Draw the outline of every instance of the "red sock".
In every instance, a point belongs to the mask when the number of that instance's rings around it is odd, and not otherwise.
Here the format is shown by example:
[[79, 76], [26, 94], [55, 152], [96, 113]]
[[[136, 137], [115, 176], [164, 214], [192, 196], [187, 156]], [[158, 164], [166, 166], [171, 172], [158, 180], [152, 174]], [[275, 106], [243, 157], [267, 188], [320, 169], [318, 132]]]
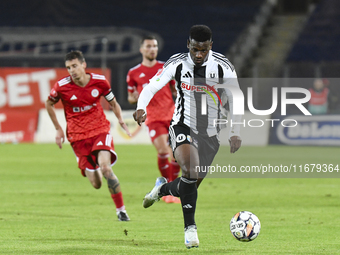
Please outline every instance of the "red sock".
[[111, 196], [115, 204], [117, 209], [121, 209], [123, 206], [123, 210], [125, 208], [124, 205], [123, 199], [122, 192], [120, 192], [116, 194], [111, 194]]
[[170, 167], [168, 159], [169, 158], [169, 154], [158, 154], [158, 167], [160, 172], [162, 176], [168, 179], [169, 177], [168, 170], [169, 172]]
[[180, 166], [179, 165], [175, 160], [171, 160], [170, 167], [170, 181], [172, 181], [176, 179], [177, 178], [178, 178], [180, 170]]

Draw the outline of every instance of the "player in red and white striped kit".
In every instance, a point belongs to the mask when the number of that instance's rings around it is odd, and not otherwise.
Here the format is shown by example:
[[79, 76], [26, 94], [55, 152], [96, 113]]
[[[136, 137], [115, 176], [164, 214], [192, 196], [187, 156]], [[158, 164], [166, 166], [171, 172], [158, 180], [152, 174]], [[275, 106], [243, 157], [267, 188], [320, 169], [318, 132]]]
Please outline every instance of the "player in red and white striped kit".
[[75, 153], [79, 167], [83, 176], [88, 178], [94, 188], [99, 189], [102, 184], [102, 177], [106, 178], [111, 196], [116, 206], [116, 213], [120, 221], [128, 221], [130, 220], [126, 212], [119, 181], [111, 168], [115, 163], [117, 159], [117, 155], [114, 149], [113, 141], [110, 131], [110, 122], [107, 120], [100, 102], [101, 96], [104, 96], [111, 106], [114, 113], [123, 129], [130, 135], [129, 131], [121, 116], [121, 109], [112, 92], [110, 84], [103, 75], [88, 73], [85, 72], [86, 64], [82, 51], [72, 51], [65, 55], [65, 64], [70, 76], [61, 79], [54, 85], [46, 102], [46, 108], [51, 119], [56, 129], [56, 143], [61, 150], [65, 137], [64, 132], [57, 119], [53, 105], [61, 100], [63, 104], [67, 125], [66, 135]]
[[[174, 109], [174, 102], [172, 97], [173, 93], [176, 93], [175, 84], [175, 80], [169, 82], [169, 84], [160, 90], [151, 101], [147, 108], [147, 116], [146, 123], [151, 140], [157, 151], [158, 155], [157, 161], [159, 170], [162, 176], [171, 181], [177, 178], [180, 171], [180, 167], [173, 157], [172, 152], [168, 144], [168, 132]], [[158, 46], [158, 42], [154, 36], [146, 36], [141, 39], [140, 49], [143, 59], [141, 63], [130, 69], [127, 75], [128, 93], [128, 101], [132, 104], [136, 103], [140, 94], [144, 87], [148, 85], [150, 79], [158, 72], [162, 70], [164, 64], [165, 63], [157, 60]], [[168, 203], [181, 203], [178, 198], [171, 196], [166, 196], [161, 198]], [[169, 157], [171, 158], [169, 163]]]

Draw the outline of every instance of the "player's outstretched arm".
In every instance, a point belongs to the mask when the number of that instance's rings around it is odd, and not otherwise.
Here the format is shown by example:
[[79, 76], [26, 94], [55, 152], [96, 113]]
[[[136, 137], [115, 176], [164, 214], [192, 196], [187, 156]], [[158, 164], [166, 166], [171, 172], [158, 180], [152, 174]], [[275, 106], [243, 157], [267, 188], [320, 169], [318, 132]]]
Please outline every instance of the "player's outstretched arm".
[[[225, 81], [228, 88], [226, 88], [224, 96], [226, 96], [224, 100], [222, 98], [222, 102], [224, 101], [229, 103], [229, 115], [232, 122], [233, 123], [240, 123], [242, 118], [242, 115], [240, 115], [234, 114], [234, 100], [233, 95], [231, 91], [232, 88], [235, 87], [235, 89], [239, 89], [239, 86], [237, 78], [236, 72], [231, 72], [233, 73], [229, 73], [230, 77], [225, 77], [226, 79]], [[229, 132], [230, 153], [235, 153], [241, 146], [241, 141], [242, 141], [240, 133], [240, 125], [231, 125]]]
[[123, 129], [124, 129], [127, 134], [127, 135], [131, 136], [131, 132], [130, 134], [129, 130], [122, 117], [121, 110], [121, 108], [119, 104], [116, 100], [116, 98], [115, 98], [109, 102], [112, 108], [112, 110], [117, 118], [119, 122], [119, 123]]
[[56, 134], [55, 139], [56, 143], [61, 150], [62, 147], [62, 143], [64, 143], [65, 139], [65, 135], [63, 130], [58, 121], [54, 110], [54, 104], [56, 103], [48, 99], [45, 104], [46, 108], [47, 111], [51, 119], [56, 130]]

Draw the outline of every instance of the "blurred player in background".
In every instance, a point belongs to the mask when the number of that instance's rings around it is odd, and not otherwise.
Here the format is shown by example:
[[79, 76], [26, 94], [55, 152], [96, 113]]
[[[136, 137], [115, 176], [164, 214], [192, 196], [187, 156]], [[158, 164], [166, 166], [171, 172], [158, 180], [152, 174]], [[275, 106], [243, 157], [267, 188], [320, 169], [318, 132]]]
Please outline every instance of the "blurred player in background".
[[[145, 122], [148, 128], [148, 132], [152, 142], [156, 149], [158, 154], [158, 167], [161, 174], [164, 177], [169, 181], [172, 181], [177, 178], [180, 171], [180, 167], [173, 157], [171, 150], [168, 144], [168, 132], [171, 120], [174, 110], [173, 94], [176, 95], [175, 82], [173, 79], [157, 93], [153, 98], [147, 108], [148, 114], [147, 118]], [[136, 103], [140, 94], [144, 87], [148, 85], [150, 79], [158, 72], [163, 69], [162, 68], [165, 63], [157, 60], [158, 48], [158, 42], [154, 36], [146, 36], [141, 39], [140, 50], [143, 58], [142, 63], [130, 69], [127, 75], [128, 95], [128, 99], [129, 103], [134, 104]], [[181, 203], [178, 198], [171, 196], [165, 196], [161, 198], [168, 203]], [[171, 158], [169, 163], [169, 157]]]
[[107, 120], [100, 102], [101, 96], [104, 96], [109, 103], [122, 128], [130, 135], [129, 131], [121, 116], [121, 108], [111, 90], [111, 86], [103, 75], [86, 73], [86, 63], [82, 52], [78, 51], [71, 51], [65, 55], [65, 65], [70, 75], [58, 81], [54, 86], [46, 102], [46, 108], [51, 119], [56, 129], [56, 143], [61, 150], [65, 137], [64, 132], [58, 121], [53, 107], [60, 99], [63, 103], [67, 126], [67, 138], [71, 144], [77, 159], [78, 165], [83, 176], [88, 178], [94, 188], [99, 189], [102, 184], [102, 176], [107, 180], [109, 191], [116, 206], [116, 213], [120, 221], [130, 221], [129, 217], [126, 212], [119, 181], [111, 168], [117, 160], [117, 156], [114, 150], [113, 139], [110, 133], [110, 122]]
[[311, 94], [311, 98], [308, 105], [308, 109], [310, 113], [314, 115], [319, 114], [327, 114], [328, 112], [329, 94], [330, 96], [329, 89], [325, 86], [325, 82], [321, 79], [315, 79], [313, 85], [313, 87], [309, 89], [309, 90]]
[[[208, 87], [207, 82], [209, 78], [216, 84], [224, 84], [226, 80], [230, 82], [230, 86], [239, 87], [236, 73], [232, 64], [221, 54], [212, 51], [212, 33], [209, 27], [202, 25], [195, 25], [190, 30], [190, 34], [187, 44], [190, 53], [182, 53], [173, 55], [165, 64], [163, 70], [154, 76], [147, 87], [142, 92], [138, 100], [137, 107], [134, 117], [139, 125], [145, 120], [145, 113], [150, 113], [146, 108], [153, 96], [171, 80], [176, 78], [178, 95], [176, 101], [176, 106], [169, 130], [170, 142], [174, 155], [182, 170], [182, 176], [169, 183], [162, 177], [157, 178], [155, 186], [144, 198], [143, 207], [148, 208], [162, 197], [171, 194], [180, 198], [184, 220], [185, 246], [190, 248], [199, 246], [195, 217], [197, 197], [197, 189], [207, 172], [198, 172], [196, 166], [202, 166], [209, 167], [218, 151], [220, 143], [219, 138], [220, 126], [213, 125], [209, 120], [214, 119], [220, 119], [225, 104], [229, 101], [230, 117], [233, 123], [240, 123], [241, 115], [233, 115], [233, 97], [229, 89], [223, 88], [207, 97], [206, 102], [207, 109], [205, 114], [201, 113], [202, 96]], [[229, 136], [230, 152], [235, 153], [241, 146], [240, 129], [239, 125], [233, 125], [230, 129]], [[197, 82], [204, 81], [203, 85], [198, 87], [192, 78], [198, 78]], [[228, 100], [219, 100], [218, 93], [224, 94]], [[216, 101], [222, 101], [220, 105], [215, 104]]]

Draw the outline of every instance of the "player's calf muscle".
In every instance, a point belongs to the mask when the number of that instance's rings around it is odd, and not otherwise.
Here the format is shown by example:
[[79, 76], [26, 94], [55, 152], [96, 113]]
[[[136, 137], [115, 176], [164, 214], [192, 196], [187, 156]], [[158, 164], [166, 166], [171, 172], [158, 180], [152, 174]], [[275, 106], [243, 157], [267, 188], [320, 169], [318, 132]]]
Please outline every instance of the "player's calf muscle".
[[108, 188], [111, 194], [116, 194], [120, 192], [120, 184], [118, 179], [112, 171], [113, 170], [106, 172], [104, 175], [105, 179], [106, 179], [108, 184]]
[[118, 179], [107, 179], [108, 184], [108, 188], [109, 188], [111, 194], [116, 194], [120, 192], [120, 185]]

